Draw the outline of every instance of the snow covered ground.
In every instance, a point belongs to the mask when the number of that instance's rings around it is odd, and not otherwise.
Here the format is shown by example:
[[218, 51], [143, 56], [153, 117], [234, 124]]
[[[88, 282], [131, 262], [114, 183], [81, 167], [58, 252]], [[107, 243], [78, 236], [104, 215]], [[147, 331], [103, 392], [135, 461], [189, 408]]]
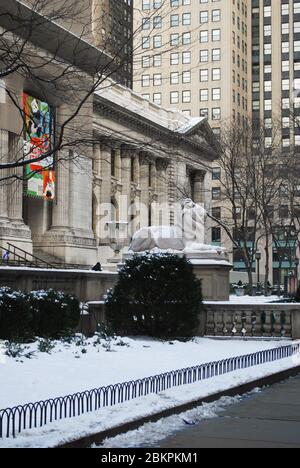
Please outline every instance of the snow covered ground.
[[266, 296], [268, 297], [262, 296], [239, 296], [231, 295], [230, 297], [230, 301], [219, 302], [209, 301], [204, 302], [207, 304], [227, 304], [225, 305], [232, 304], [258, 304], [256, 305], [269, 303], [276, 302], [277, 302], [281, 299], [277, 296]]
[[[1, 377], [0, 394], [0, 409], [75, 393], [125, 381], [138, 379], [165, 372], [250, 353], [283, 345], [285, 341], [272, 342], [251, 340], [223, 341], [201, 338], [197, 338], [189, 342], [166, 342], [144, 338], [118, 338], [112, 342], [111, 351], [107, 352], [107, 341], [95, 342], [95, 338], [87, 341], [84, 345], [80, 343], [69, 344], [58, 342], [50, 354], [38, 352], [30, 359], [22, 358], [22, 362], [0, 354], [0, 373]], [[36, 351], [37, 345], [33, 344], [27, 351]]]
[[[137, 420], [141, 418], [178, 405], [193, 401], [211, 394], [252, 381], [259, 378], [293, 367], [300, 364], [300, 356], [272, 363], [267, 364], [221, 376], [205, 381], [172, 389], [157, 395], [151, 395], [109, 408], [104, 408], [99, 411], [74, 418], [55, 422], [41, 428], [26, 431], [14, 438], [0, 440], [0, 448], [44, 448], [58, 446], [101, 431], [119, 426], [124, 423]], [[196, 422], [212, 417], [217, 417], [220, 411], [229, 404], [234, 404], [240, 398], [223, 398], [221, 401], [199, 407], [187, 413], [162, 419], [159, 423], [148, 423], [138, 429], [105, 441], [101, 447], [148, 447], [155, 446], [156, 442], [182, 428], [185, 420], [196, 418]]]

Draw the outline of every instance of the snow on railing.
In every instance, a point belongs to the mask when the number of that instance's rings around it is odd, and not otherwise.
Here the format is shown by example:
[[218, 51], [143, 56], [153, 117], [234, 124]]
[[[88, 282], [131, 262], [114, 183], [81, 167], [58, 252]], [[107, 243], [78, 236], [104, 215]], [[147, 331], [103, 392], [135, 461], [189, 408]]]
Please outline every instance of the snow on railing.
[[150, 394], [157, 394], [172, 388], [197, 382], [233, 372], [237, 370], [244, 369], [294, 356], [300, 353], [300, 343], [230, 358], [224, 360], [173, 371], [137, 380], [112, 385], [61, 397], [0, 410], [0, 438], [16, 437], [17, 434], [28, 429], [38, 428], [54, 421], [75, 417], [98, 410], [102, 408], [117, 405]]

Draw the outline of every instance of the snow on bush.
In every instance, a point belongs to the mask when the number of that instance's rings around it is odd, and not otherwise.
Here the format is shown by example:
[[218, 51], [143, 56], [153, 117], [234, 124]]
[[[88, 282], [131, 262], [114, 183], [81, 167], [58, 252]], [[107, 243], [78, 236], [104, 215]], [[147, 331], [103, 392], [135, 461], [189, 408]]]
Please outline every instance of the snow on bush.
[[78, 325], [80, 317], [80, 310], [79, 301], [70, 295], [52, 290], [42, 291], [34, 291], [28, 294], [5, 287], [0, 289], [0, 339], [30, 342], [37, 336], [44, 338], [58, 338], [68, 333]]
[[152, 254], [138, 255], [127, 261], [119, 273], [119, 280], [114, 290], [109, 293], [106, 300], [107, 318], [112, 327], [118, 334], [125, 335], [139, 334], [162, 338], [191, 337], [197, 331], [199, 313], [201, 309], [202, 297], [200, 281], [194, 275], [192, 266], [185, 257], [181, 258], [176, 255], [164, 254]]

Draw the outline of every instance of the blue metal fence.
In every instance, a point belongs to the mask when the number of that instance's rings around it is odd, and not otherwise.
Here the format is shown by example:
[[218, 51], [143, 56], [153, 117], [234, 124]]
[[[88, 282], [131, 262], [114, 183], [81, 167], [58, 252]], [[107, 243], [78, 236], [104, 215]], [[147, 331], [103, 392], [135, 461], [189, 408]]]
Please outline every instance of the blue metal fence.
[[0, 410], [0, 438], [7, 437], [15, 437], [24, 430], [41, 427], [53, 421], [76, 417], [86, 413], [93, 412], [105, 407], [112, 406], [140, 397], [161, 392], [172, 388], [201, 381], [232, 372], [240, 369], [244, 369], [294, 356], [300, 352], [300, 344], [292, 344], [290, 345], [227, 359], [169, 372], [137, 380], [120, 383], [74, 394], [6, 409]]

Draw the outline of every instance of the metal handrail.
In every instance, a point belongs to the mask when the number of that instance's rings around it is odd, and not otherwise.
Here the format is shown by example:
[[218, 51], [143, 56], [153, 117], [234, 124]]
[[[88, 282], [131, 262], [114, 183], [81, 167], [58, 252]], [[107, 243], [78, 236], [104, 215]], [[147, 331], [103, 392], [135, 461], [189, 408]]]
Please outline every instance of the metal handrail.
[[[0, 248], [2, 251], [6, 251], [10, 254], [15, 256], [18, 260], [17, 261], [19, 265], [24, 264], [24, 266], [29, 265], [33, 267], [36, 265], [34, 263], [27, 260], [26, 257], [24, 257], [14, 252], [7, 248], [5, 248], [2, 246], [0, 246]], [[2, 257], [1, 261], [2, 263], [6, 263], [6, 265], [13, 265], [15, 262], [11, 260], [4, 260]]]
[[[19, 256], [19, 254], [15, 252], [17, 252], [18, 251], [23, 253], [24, 255], [25, 253], [25, 260], [31, 264], [37, 267], [39, 267], [39, 263], [46, 266], [48, 270], [49, 269], [53, 269], [57, 268], [55, 267], [51, 264], [32, 254], [10, 243], [7, 243], [7, 244], [10, 249], [10, 246], [13, 250], [12, 254], [15, 255]], [[27, 260], [27, 256], [31, 257], [34, 261], [29, 261]]]
[[294, 356], [300, 353], [300, 343], [285, 346], [227, 359], [169, 372], [137, 380], [129, 381], [61, 397], [0, 410], [0, 438], [16, 437], [16, 434], [26, 430], [43, 426], [54, 421], [76, 417], [106, 407], [112, 406], [144, 396], [151, 394], [157, 394], [168, 389], [198, 382], [239, 370], [244, 369]]

